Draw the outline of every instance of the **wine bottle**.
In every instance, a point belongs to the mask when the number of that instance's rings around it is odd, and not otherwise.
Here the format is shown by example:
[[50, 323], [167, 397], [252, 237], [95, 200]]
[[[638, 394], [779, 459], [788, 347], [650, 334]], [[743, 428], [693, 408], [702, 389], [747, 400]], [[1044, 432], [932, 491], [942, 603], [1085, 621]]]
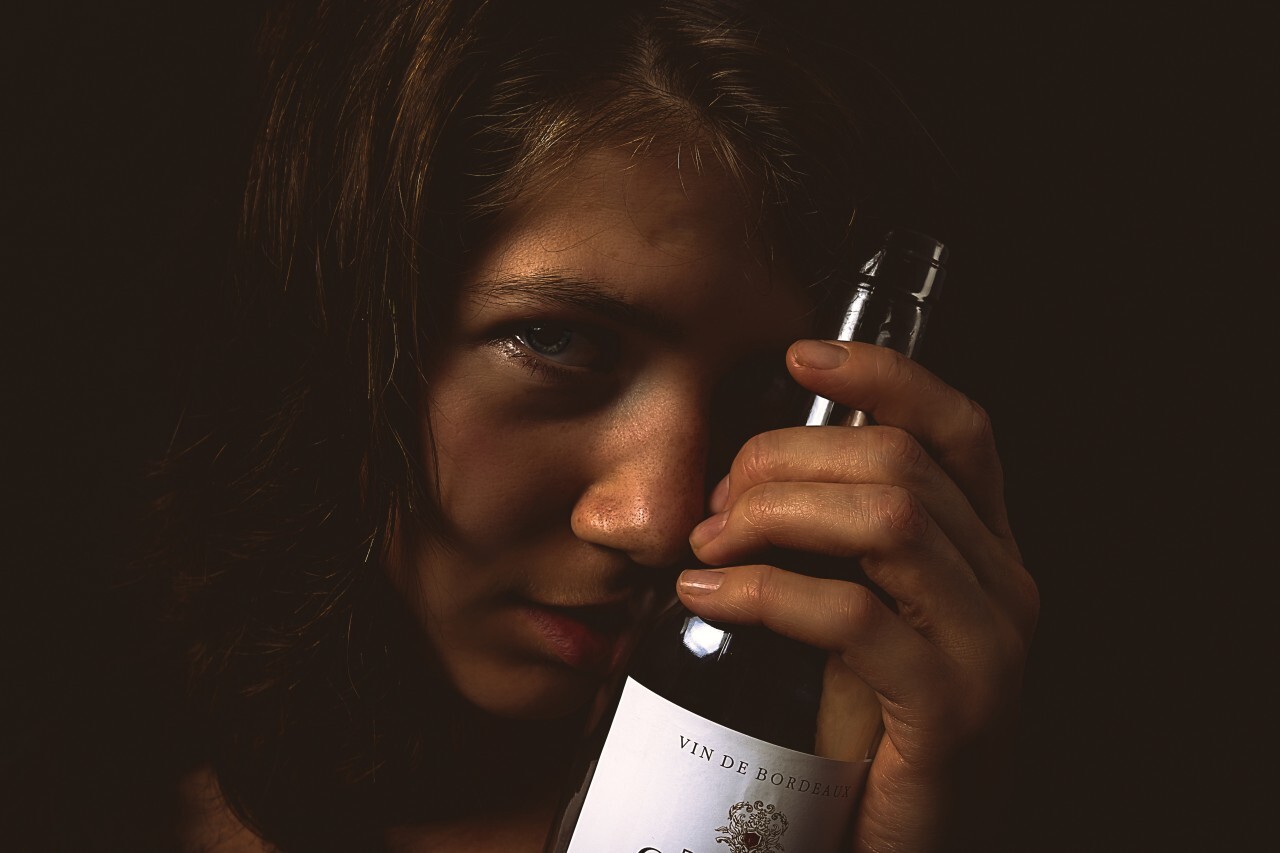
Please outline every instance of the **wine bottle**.
[[[882, 732], [880, 710], [875, 694], [843, 665], [823, 652], [760, 628], [706, 622], [674, 601], [635, 645], [610, 713], [604, 714], [545, 847], [546, 853], [743, 853], [834, 853], [846, 832]], [[818, 330], [823, 338], [872, 342], [912, 356], [943, 278], [947, 251], [942, 244], [918, 232], [892, 231], [852, 280], [835, 289], [820, 316], [830, 317], [834, 327]], [[863, 425], [868, 416], [811, 394], [801, 409], [807, 426]], [[824, 725], [824, 717], [839, 707], [840, 725]]]

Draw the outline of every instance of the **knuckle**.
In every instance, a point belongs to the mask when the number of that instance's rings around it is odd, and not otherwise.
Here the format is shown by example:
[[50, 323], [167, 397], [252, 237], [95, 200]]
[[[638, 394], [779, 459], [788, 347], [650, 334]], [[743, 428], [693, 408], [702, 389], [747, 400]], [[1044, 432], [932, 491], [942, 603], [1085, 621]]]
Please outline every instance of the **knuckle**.
[[872, 520], [877, 526], [900, 535], [905, 538], [914, 538], [925, 534], [929, 524], [929, 518], [923, 506], [911, 491], [903, 487], [890, 485], [880, 489], [872, 504]]
[[881, 348], [876, 354], [880, 356], [877, 362], [878, 379], [887, 386], [895, 386], [910, 382], [913, 375], [911, 362], [905, 357], [893, 350], [886, 348]]
[[886, 467], [901, 474], [908, 474], [916, 471], [925, 463], [927, 455], [923, 447], [910, 433], [895, 427], [882, 427], [877, 432], [877, 442], [876, 455]]
[[750, 527], [761, 530], [771, 530], [786, 513], [788, 502], [786, 490], [772, 483], [765, 483], [753, 487], [744, 495], [739, 504], [742, 521]]
[[753, 609], [758, 610], [765, 608], [778, 598], [779, 586], [779, 570], [771, 566], [761, 565], [751, 569], [742, 587], [742, 597]]
[[762, 482], [769, 479], [774, 468], [774, 463], [777, 456], [777, 439], [770, 433], [761, 433], [749, 439], [739, 452], [737, 459], [738, 472], [748, 484]]
[[991, 418], [987, 410], [974, 400], [968, 399], [970, 409], [966, 426], [967, 432], [972, 436], [974, 443], [994, 445], [994, 430]]
[[835, 598], [836, 615], [847, 635], [855, 637], [868, 634], [879, 616], [882, 605], [873, 593], [866, 587], [859, 584], [849, 584], [843, 594]]

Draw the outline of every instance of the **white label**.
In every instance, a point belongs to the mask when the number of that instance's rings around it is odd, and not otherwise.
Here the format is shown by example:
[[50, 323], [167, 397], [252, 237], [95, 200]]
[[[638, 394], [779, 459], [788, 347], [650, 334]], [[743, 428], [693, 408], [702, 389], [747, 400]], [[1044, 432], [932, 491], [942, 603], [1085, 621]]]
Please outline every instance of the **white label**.
[[785, 748], [737, 732], [689, 712], [628, 678], [568, 849], [572, 853], [834, 853], [848, 824], [869, 763], [836, 761]]

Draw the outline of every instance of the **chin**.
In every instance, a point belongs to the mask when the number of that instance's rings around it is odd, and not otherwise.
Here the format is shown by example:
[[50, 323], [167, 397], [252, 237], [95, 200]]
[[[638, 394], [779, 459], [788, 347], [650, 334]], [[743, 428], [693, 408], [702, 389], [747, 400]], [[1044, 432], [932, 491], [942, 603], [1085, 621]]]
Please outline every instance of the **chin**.
[[481, 710], [498, 717], [520, 720], [550, 720], [563, 718], [582, 711], [593, 701], [603, 683], [599, 676], [572, 670], [559, 665], [534, 663], [519, 667], [505, 667], [484, 677], [477, 675], [455, 679], [455, 685], [464, 698]]

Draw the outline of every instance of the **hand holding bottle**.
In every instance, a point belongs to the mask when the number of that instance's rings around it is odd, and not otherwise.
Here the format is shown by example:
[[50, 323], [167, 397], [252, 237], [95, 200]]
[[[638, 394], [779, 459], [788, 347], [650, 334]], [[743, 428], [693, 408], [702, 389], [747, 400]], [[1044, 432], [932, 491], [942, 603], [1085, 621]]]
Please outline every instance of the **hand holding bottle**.
[[[763, 625], [779, 634], [825, 649], [879, 697], [885, 736], [869, 772], [854, 831], [854, 850], [935, 850], [983, 834], [1008, 748], [1026, 654], [1038, 613], [1037, 589], [1021, 562], [1005, 511], [1001, 470], [988, 419], [980, 407], [914, 362], [891, 350], [860, 343], [804, 342], [788, 351], [788, 368], [800, 384], [817, 394], [871, 415], [877, 426], [796, 428], [767, 432], [748, 441], [711, 499], [712, 516], [696, 528], [690, 540], [700, 561], [717, 569], [682, 574], [678, 593], [689, 610], [710, 621]], [[806, 576], [750, 561], [772, 546], [851, 560], [893, 603], [887, 605], [869, 587], [853, 581]], [[864, 725], [856, 707], [822, 713], [820, 727]], [[841, 732], [819, 731], [819, 738], [839, 738]]]

